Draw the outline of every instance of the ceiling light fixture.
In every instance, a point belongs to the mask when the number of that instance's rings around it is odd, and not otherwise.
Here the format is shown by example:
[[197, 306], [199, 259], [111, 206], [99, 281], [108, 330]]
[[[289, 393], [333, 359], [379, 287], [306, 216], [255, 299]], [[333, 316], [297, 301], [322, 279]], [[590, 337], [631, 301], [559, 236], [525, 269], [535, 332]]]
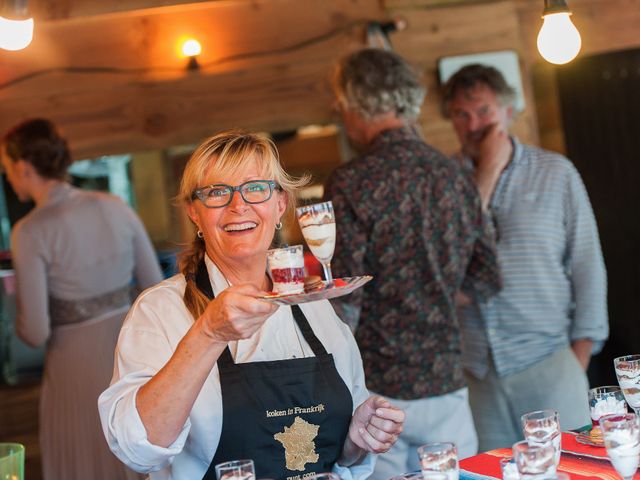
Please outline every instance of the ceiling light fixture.
[[194, 39], [187, 39], [182, 45], [182, 54], [189, 59], [187, 66], [187, 70], [199, 70], [199, 65], [197, 60], [197, 56], [201, 54], [201, 46], [199, 42]]
[[34, 22], [28, 13], [27, 4], [27, 0], [6, 0], [2, 3], [4, 7], [0, 13], [0, 48], [14, 51], [24, 49], [31, 43], [33, 36]]
[[366, 31], [366, 42], [369, 47], [374, 48], [379, 48], [387, 50], [393, 50], [390, 39], [390, 34], [396, 32], [405, 30], [408, 26], [406, 19], [400, 17], [396, 17], [391, 20], [386, 22], [372, 21], [368, 23]]
[[569, 62], [577, 56], [581, 48], [581, 39], [580, 34], [570, 19], [571, 12], [565, 0], [544, 0], [545, 7], [542, 15], [543, 23], [537, 38], [537, 47], [542, 57], [549, 62], [555, 64], [564, 64]]

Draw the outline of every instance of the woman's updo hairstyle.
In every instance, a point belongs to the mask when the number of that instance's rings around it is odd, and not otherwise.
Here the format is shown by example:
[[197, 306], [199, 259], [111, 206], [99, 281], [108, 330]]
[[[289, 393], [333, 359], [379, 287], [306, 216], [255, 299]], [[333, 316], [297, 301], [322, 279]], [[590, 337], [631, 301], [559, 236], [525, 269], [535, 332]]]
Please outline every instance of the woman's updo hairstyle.
[[22, 160], [31, 164], [40, 176], [50, 179], [65, 179], [67, 169], [72, 162], [67, 142], [59, 133], [51, 121], [44, 119], [30, 119], [14, 127], [5, 134], [3, 141], [7, 155], [15, 162]]

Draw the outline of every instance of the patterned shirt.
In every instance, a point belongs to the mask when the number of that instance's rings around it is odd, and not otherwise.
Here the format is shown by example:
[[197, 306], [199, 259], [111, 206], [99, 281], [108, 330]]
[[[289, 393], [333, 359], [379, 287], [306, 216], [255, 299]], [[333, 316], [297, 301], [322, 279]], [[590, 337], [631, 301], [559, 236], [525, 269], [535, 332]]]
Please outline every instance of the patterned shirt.
[[[487, 300], [482, 299], [461, 311], [464, 367], [478, 378], [484, 378], [489, 368], [489, 351], [499, 377], [521, 371], [579, 339], [590, 339], [596, 342], [596, 350], [608, 336], [606, 296], [606, 274], [595, 220], [585, 188], [577, 171], [568, 159], [558, 154], [520, 143], [513, 137], [514, 151], [513, 158], [500, 177], [490, 205], [496, 223], [498, 257], [503, 279], [503, 290], [496, 296]], [[466, 166], [471, 168], [471, 161], [465, 158]]]
[[409, 400], [445, 394], [464, 386], [461, 358], [461, 343], [454, 298], [458, 289], [482, 299], [491, 296], [499, 289], [500, 283], [492, 231], [484, 220], [477, 190], [471, 178], [453, 161], [429, 146], [410, 127], [382, 132], [372, 143], [366, 154], [336, 169], [326, 184], [325, 198], [333, 201], [337, 225], [337, 240], [332, 265], [335, 276], [373, 275], [374, 279], [360, 290], [334, 301], [339, 313], [360, 311], [359, 319], [342, 317], [354, 328], [357, 321], [356, 338], [362, 354], [368, 389], [390, 397]]

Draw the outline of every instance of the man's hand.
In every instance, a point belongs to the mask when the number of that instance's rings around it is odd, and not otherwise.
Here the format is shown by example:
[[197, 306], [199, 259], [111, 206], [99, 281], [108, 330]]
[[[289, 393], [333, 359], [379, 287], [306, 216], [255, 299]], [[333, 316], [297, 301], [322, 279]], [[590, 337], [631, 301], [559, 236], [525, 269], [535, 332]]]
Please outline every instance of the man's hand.
[[513, 146], [507, 132], [501, 128], [498, 124], [492, 124], [488, 129], [483, 139], [479, 145], [478, 157], [474, 159], [476, 165], [475, 178], [482, 201], [482, 205], [484, 209], [488, 208], [492, 196], [501, 173], [507, 166], [511, 158], [513, 151]]
[[585, 372], [588, 367], [590, 360], [592, 352], [593, 345], [593, 341], [588, 339], [579, 339], [572, 342], [571, 347], [578, 361], [582, 367]]

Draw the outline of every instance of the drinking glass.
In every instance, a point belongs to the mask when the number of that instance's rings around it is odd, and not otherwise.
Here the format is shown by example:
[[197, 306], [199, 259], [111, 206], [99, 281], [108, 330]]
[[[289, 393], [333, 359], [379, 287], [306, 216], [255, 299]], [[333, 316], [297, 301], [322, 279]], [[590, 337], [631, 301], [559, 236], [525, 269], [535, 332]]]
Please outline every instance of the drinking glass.
[[0, 443], [0, 480], [24, 480], [24, 472], [25, 450], [23, 445], [16, 443]]
[[332, 202], [327, 202], [319, 203], [296, 208], [296, 215], [303, 235], [311, 251], [322, 265], [327, 283], [331, 284], [333, 280], [330, 263], [332, 259], [335, 247], [336, 233], [335, 217]]
[[392, 477], [390, 480], [448, 480], [448, 477], [446, 473], [433, 471], [425, 472], [418, 471], [416, 472], [412, 472]]
[[433, 472], [441, 472], [446, 474], [448, 480], [458, 480], [459, 476], [459, 468], [458, 463], [457, 448], [455, 444], [450, 442], [443, 442], [439, 443], [431, 443], [423, 445], [418, 448], [418, 454], [423, 477], [426, 478]]
[[613, 466], [620, 476], [625, 480], [630, 480], [634, 475], [638, 468], [640, 461], [640, 426], [638, 422], [638, 417], [633, 412], [620, 415], [616, 414], [601, 417], [600, 424], [603, 434], [605, 446], [610, 460]]
[[512, 448], [514, 457], [521, 480], [539, 480], [553, 478], [556, 476], [556, 471], [555, 448], [550, 444], [544, 444], [534, 445], [525, 440], [513, 444]]
[[620, 387], [616, 386], [602, 386], [590, 389], [588, 393], [589, 405], [592, 422], [594, 428], [598, 427], [600, 418], [606, 415], [617, 414], [623, 414], [627, 413], [627, 409], [624, 396]]
[[293, 246], [268, 250], [267, 255], [267, 262], [270, 274], [273, 284], [273, 290], [280, 294], [292, 294], [304, 292], [304, 280], [305, 276], [303, 250], [302, 244]]
[[235, 460], [222, 463], [215, 466], [217, 480], [255, 480], [255, 472], [253, 460], [247, 459]]
[[519, 480], [520, 477], [517, 466], [513, 457], [509, 457], [500, 459], [500, 464], [502, 475], [502, 480]]
[[640, 354], [619, 357], [614, 359], [614, 366], [619, 385], [629, 406], [633, 409], [636, 415], [640, 415]]
[[521, 418], [523, 429], [524, 438], [531, 446], [551, 446], [554, 450], [555, 466], [559, 465], [561, 453], [561, 433], [557, 411], [547, 409], [526, 413]]

